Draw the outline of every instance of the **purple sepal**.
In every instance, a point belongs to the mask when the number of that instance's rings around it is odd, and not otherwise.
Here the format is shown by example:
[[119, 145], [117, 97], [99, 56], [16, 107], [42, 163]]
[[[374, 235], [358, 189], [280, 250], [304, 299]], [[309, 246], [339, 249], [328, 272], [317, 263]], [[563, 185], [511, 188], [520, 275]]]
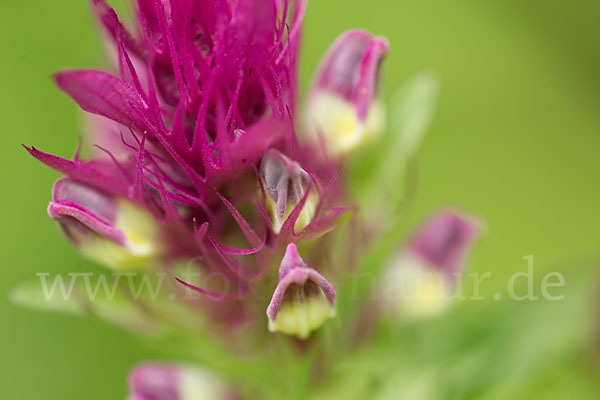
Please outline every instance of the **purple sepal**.
[[331, 306], [335, 306], [336, 298], [336, 292], [332, 285], [319, 273], [315, 270], [307, 266], [299, 255], [297, 248], [292, 242], [287, 247], [279, 269], [279, 282], [274, 292], [270, 303], [267, 309], [267, 316], [272, 320], [276, 319], [278, 313], [283, 303], [285, 292], [291, 284], [304, 284], [308, 281], [314, 282], [323, 292]]
[[109, 118], [127, 127], [134, 128], [139, 131], [156, 133], [156, 125], [149, 118], [152, 114], [149, 106], [139, 92], [120, 79], [102, 71], [90, 70], [73, 70], [59, 73], [55, 75], [57, 86], [68, 94], [86, 111]]
[[91, 161], [85, 162], [78, 159], [70, 160], [43, 152], [32, 147], [23, 146], [32, 156], [49, 167], [64, 174], [73, 179], [100, 189], [105, 192], [123, 196], [127, 196], [129, 192], [129, 183], [123, 179], [118, 178], [118, 175], [114, 165], [98, 161]]
[[480, 223], [473, 217], [465, 215], [453, 210], [446, 209], [437, 212], [428, 218], [414, 234], [408, 245], [408, 251], [423, 260], [429, 265], [451, 275], [461, 268], [473, 244], [480, 234]]
[[374, 37], [365, 31], [361, 30], [350, 30], [339, 36], [330, 47], [323, 59], [316, 76], [312, 90], [313, 94], [321, 90], [325, 90], [335, 93], [354, 105], [361, 120], [365, 119], [369, 106], [377, 92], [380, 65], [382, 60], [389, 48], [389, 42], [384, 37]]

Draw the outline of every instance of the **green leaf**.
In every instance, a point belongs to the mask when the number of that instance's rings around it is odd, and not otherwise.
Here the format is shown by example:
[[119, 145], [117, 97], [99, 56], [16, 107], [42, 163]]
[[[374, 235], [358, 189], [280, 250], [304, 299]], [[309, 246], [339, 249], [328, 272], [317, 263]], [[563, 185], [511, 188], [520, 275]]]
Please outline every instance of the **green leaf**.
[[390, 118], [391, 132], [396, 136], [396, 140], [392, 141], [394, 149], [398, 149], [406, 158], [412, 157], [416, 152], [432, 119], [438, 95], [439, 87], [438, 80], [432, 73], [426, 72], [421, 72], [407, 82], [394, 93], [390, 102], [390, 109], [391, 113]]
[[[14, 303], [35, 310], [59, 312], [83, 316], [88, 315], [94, 315], [113, 324], [134, 332], [148, 334], [157, 334], [160, 328], [145, 309], [141, 302], [125, 295], [126, 291], [119, 290], [119, 285], [111, 286], [102, 286], [101, 280], [108, 282], [105, 275], [99, 275], [98, 281], [91, 283], [91, 274], [70, 275], [65, 279], [58, 275], [53, 277], [43, 276], [39, 281], [24, 283], [12, 290], [9, 297]], [[46, 278], [52, 281], [51, 285], [46, 284]]]
[[438, 93], [438, 80], [432, 73], [421, 72], [402, 85], [393, 95], [388, 108], [389, 122], [386, 134], [382, 136], [378, 142], [351, 162], [350, 167], [352, 188], [362, 204], [369, 204], [365, 202], [370, 199], [373, 193], [381, 194], [382, 188], [389, 187], [396, 191], [396, 186], [402, 179], [406, 165], [414, 157], [432, 118]]
[[10, 300], [17, 305], [36, 310], [58, 312], [79, 315], [84, 315], [86, 311], [81, 302], [73, 294], [68, 300], [61, 296], [59, 291], [55, 291], [52, 295], [46, 295], [42, 289], [39, 281], [37, 282], [29, 282], [21, 284], [12, 290], [9, 295]]

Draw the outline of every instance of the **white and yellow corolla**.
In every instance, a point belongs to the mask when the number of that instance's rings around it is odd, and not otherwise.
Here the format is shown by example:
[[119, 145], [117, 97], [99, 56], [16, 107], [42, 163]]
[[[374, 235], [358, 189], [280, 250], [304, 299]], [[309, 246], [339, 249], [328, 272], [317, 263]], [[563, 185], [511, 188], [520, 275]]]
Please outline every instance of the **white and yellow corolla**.
[[329, 319], [336, 315], [335, 303], [336, 299], [336, 292], [332, 285], [317, 271], [307, 266], [299, 255], [295, 244], [289, 244], [280, 266], [279, 273], [279, 282], [273, 294], [272, 299], [267, 309], [267, 315], [269, 320], [268, 327], [271, 332], [277, 331], [303, 339], [308, 338], [311, 332], [319, 328]]
[[315, 140], [324, 141], [327, 149], [333, 156], [342, 156], [368, 143], [383, 131], [385, 123], [385, 111], [378, 94], [378, 87], [380, 63], [390, 47], [387, 40], [381, 37], [374, 37], [362, 30], [351, 30], [341, 35], [331, 46], [322, 61], [314, 80], [306, 109], [306, 131]]
[[388, 311], [404, 318], [426, 317], [438, 314], [448, 307], [452, 298], [456, 296], [456, 284], [461, 275], [466, 258], [479, 234], [479, 222], [471, 216], [449, 209], [445, 209], [437, 212], [425, 221], [413, 235], [408, 244], [393, 258], [384, 275], [381, 294]]
[[110, 195], [96, 188], [70, 178], [62, 178], [55, 183], [53, 189], [53, 197], [48, 207], [48, 214], [58, 222], [61, 229], [69, 240], [74, 243], [83, 255], [103, 265], [116, 270], [130, 270], [143, 268], [152, 262], [158, 251], [157, 223], [144, 208], [128, 200]]
[[274, 233], [279, 234], [295, 207], [301, 203], [306, 194], [306, 198], [299, 213], [292, 222], [294, 232], [299, 232], [307, 226], [314, 218], [319, 199], [318, 188], [307, 172], [296, 162], [291, 160], [280, 152], [271, 149], [262, 157], [260, 168], [260, 174], [266, 195], [266, 206], [269, 213]]
[[171, 363], [144, 363], [133, 369], [129, 376], [129, 400], [167, 399], [188, 400], [219, 400], [237, 398], [234, 392], [217, 377], [205, 370], [193, 366]]

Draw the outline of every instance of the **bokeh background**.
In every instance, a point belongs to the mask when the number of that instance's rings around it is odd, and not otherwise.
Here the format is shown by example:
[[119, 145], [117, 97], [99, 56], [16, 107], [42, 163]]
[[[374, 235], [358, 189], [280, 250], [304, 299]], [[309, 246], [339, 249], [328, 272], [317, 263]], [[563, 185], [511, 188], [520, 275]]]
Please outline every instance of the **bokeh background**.
[[[389, 38], [393, 49], [385, 62], [383, 88], [386, 95], [419, 70], [431, 70], [441, 79], [441, 92], [436, 114], [419, 154], [420, 179], [418, 201], [411, 223], [438, 205], [457, 204], [484, 217], [487, 231], [470, 263], [471, 270], [490, 271], [494, 275], [482, 288], [483, 294], [503, 290], [511, 273], [526, 270], [525, 255], [534, 255], [537, 279], [547, 270], [565, 271], [596, 263], [600, 252], [600, 2], [594, 0], [565, 2], [542, 0], [311, 0], [306, 14], [301, 69], [302, 86], [306, 87], [315, 66], [330, 42], [343, 30], [359, 26]], [[27, 144], [64, 157], [73, 153], [78, 135], [83, 134], [80, 111], [74, 103], [54, 87], [50, 75], [58, 69], [103, 66], [101, 48], [86, 0], [26, 0], [0, 2], [0, 84], [2, 203], [0, 306], [0, 397], [6, 399], [118, 399], [126, 396], [125, 375], [134, 363], [156, 356], [130, 335], [101, 321], [25, 310], [9, 303], [8, 290], [19, 282], [35, 278], [35, 272], [97, 271], [96, 267], [81, 258], [59, 234], [45, 210], [56, 173], [31, 159], [19, 145]], [[558, 398], [597, 399], [600, 391], [594, 384], [600, 377], [574, 359], [539, 389], [523, 388], [521, 398]], [[600, 276], [590, 267], [588, 281], [600, 289]]]

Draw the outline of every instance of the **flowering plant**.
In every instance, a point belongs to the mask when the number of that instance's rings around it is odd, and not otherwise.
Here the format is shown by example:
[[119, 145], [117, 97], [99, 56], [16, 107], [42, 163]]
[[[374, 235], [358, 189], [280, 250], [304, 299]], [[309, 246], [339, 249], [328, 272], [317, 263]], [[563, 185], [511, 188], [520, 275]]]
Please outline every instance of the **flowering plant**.
[[[418, 350], [421, 343], [413, 339], [425, 321], [451, 311], [464, 265], [482, 225], [479, 219], [449, 206], [435, 212], [408, 236], [405, 220], [414, 198], [416, 180], [415, 154], [432, 113], [437, 90], [436, 78], [421, 72], [393, 95], [388, 118], [379, 86], [384, 58], [390, 47], [387, 40], [359, 29], [342, 33], [325, 54], [303, 103], [298, 96], [297, 67], [305, 0], [140, 0], [134, 5], [136, 20], [126, 26], [104, 0], [92, 0], [93, 10], [103, 28], [113, 71], [73, 70], [55, 74], [57, 85], [88, 113], [89, 157], [63, 158], [26, 146], [31, 156], [65, 175], [54, 184], [48, 213], [71, 243], [85, 256], [114, 271], [116, 290], [106, 296], [89, 296], [89, 281], [74, 287], [74, 296], [53, 302], [50, 308], [95, 314], [140, 335], [168, 357], [170, 361], [148, 362], [133, 368], [129, 378], [130, 400], [280, 398], [291, 393], [298, 398], [390, 398], [401, 385], [408, 392], [421, 390], [418, 379], [432, 380], [435, 373], [425, 369], [416, 378], [397, 362], [398, 349], [389, 343], [408, 343]], [[127, 292], [136, 285], [161, 288], [154, 292]], [[40, 303], [17, 293], [16, 300], [32, 306]], [[401, 353], [415, 358], [416, 350]], [[409, 382], [395, 382], [400, 375]]]

